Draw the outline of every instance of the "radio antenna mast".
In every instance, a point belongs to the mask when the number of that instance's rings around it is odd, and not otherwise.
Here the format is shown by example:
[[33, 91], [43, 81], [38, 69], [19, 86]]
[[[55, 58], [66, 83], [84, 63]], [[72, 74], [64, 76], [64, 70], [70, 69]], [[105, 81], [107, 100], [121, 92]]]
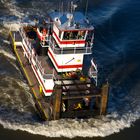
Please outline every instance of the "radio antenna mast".
[[88, 0], [86, 0], [86, 4], [85, 13], [85, 18], [87, 16], [88, 4]]
[[62, 2], [61, 6], [62, 10], [61, 8], [62, 16], [64, 12], [63, 2]]

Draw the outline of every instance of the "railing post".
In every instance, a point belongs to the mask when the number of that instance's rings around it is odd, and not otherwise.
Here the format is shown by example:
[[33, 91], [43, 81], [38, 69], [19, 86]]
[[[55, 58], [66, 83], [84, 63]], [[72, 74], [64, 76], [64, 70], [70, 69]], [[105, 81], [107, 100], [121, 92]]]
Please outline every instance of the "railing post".
[[15, 32], [14, 34], [14, 42], [15, 40]]
[[74, 55], [76, 52], [76, 47], [74, 47]]
[[53, 68], [53, 73], [52, 78], [55, 78], [54, 74], [54, 70]]
[[62, 55], [63, 53], [63, 48], [62, 46], [61, 53]]

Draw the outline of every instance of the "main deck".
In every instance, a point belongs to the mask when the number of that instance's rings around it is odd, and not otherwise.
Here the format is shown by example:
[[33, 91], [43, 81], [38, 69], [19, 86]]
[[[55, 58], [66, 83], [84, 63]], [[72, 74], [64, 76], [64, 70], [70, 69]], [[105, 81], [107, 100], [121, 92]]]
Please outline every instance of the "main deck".
[[[53, 65], [47, 55], [44, 56], [40, 55], [37, 56], [37, 60], [40, 65], [43, 69], [44, 73], [53, 75], [53, 79], [55, 83], [53, 95], [49, 97], [45, 97], [40, 90], [40, 85], [32, 69], [31, 64], [28, 59], [24, 56], [24, 52], [22, 48], [22, 39], [19, 32], [10, 32], [10, 41], [13, 46], [16, 55], [19, 63], [28, 82], [32, 92], [33, 98], [34, 96], [36, 106], [39, 111], [39, 113], [43, 119], [47, 120], [51, 119], [68, 118], [74, 118], [76, 117], [81, 118], [85, 118], [92, 117], [96, 115], [101, 115], [106, 113], [107, 104], [108, 98], [108, 84], [105, 84], [102, 88], [98, 88], [93, 84], [91, 82], [89, 78], [87, 76], [86, 80], [80, 79], [81, 75], [80, 76], [74, 75], [74, 77], [70, 77], [64, 73], [57, 73], [53, 66]], [[88, 107], [85, 103], [85, 99], [91, 99], [89, 100], [89, 104]], [[28, 42], [30, 40], [31, 45], [34, 45], [34, 41], [28, 38]], [[48, 77], [43, 77], [46, 78]]]

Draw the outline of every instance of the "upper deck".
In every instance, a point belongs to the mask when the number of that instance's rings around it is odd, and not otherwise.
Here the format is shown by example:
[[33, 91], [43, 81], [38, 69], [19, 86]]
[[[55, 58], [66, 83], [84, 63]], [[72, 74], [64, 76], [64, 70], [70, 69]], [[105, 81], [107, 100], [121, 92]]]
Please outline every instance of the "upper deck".
[[74, 12], [74, 14], [64, 13], [57, 12], [53, 12], [51, 13], [50, 14], [51, 19], [54, 23], [55, 21], [56, 26], [60, 29], [59, 30], [63, 31], [67, 30], [65, 31], [78, 30], [93, 30], [94, 28], [90, 23], [88, 19], [89, 18], [87, 18], [80, 12]]
[[53, 24], [53, 36], [57, 43], [60, 48], [77, 47], [85, 47], [85, 45], [88, 45], [88, 47], [92, 47], [93, 42], [94, 38], [94, 28], [86, 17], [80, 12], [74, 12], [70, 13], [66, 12], [64, 13], [56, 12], [56, 11], [49, 14], [51, 21]]

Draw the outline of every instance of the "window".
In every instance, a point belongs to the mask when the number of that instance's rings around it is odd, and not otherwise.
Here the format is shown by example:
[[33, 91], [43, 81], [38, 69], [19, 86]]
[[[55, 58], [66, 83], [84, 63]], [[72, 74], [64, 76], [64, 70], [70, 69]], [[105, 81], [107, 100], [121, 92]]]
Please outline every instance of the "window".
[[84, 39], [85, 37], [85, 31], [79, 31], [78, 34], [78, 39]]
[[79, 40], [84, 39], [85, 35], [85, 31], [66, 31], [68, 32], [65, 31], [64, 33], [63, 40]]

